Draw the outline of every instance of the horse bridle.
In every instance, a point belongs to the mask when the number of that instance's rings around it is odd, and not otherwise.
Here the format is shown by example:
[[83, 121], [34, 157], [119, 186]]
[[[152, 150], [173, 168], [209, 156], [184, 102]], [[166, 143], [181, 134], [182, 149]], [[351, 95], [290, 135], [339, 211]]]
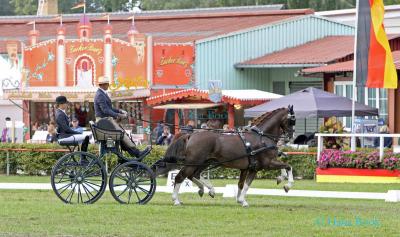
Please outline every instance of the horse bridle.
[[294, 130], [293, 126], [294, 127], [296, 123], [296, 119], [294, 113], [291, 112], [293, 111], [289, 111], [289, 113], [287, 117], [288, 122], [288, 126], [286, 128], [282, 128], [283, 130], [283, 134], [281, 135], [275, 135], [273, 134], [265, 133], [255, 125], [250, 128], [250, 130], [256, 133], [261, 137], [267, 137], [271, 139], [275, 142], [277, 142], [282, 138], [286, 140], [290, 140], [291, 138], [292, 137], [289, 137], [290, 132], [293, 136]]

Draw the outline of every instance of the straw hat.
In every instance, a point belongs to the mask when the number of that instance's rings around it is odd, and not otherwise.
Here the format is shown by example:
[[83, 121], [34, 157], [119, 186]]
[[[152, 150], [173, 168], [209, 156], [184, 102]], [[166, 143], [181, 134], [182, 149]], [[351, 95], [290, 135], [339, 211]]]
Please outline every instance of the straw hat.
[[110, 83], [110, 81], [108, 77], [106, 76], [102, 76], [98, 77], [98, 84], [100, 85], [101, 84], [105, 84]]

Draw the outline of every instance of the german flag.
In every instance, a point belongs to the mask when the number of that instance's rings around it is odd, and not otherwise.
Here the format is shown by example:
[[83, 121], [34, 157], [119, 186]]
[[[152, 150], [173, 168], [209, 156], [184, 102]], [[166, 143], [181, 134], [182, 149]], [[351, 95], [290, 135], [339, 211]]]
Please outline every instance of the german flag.
[[383, 23], [384, 19], [384, 7], [383, 0], [358, 0], [358, 21], [357, 26], [356, 59], [356, 78], [357, 86], [373, 88], [397, 88], [397, 74], [388, 40], [385, 31]]

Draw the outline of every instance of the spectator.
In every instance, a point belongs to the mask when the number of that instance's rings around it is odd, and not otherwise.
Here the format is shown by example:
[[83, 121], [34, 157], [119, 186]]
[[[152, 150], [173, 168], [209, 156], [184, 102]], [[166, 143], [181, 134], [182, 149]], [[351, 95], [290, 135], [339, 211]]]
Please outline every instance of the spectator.
[[233, 130], [230, 129], [228, 124], [224, 124], [223, 127], [223, 132], [230, 132]]
[[[392, 145], [392, 138], [390, 137], [384, 137], [384, 147], [386, 148], [390, 148]], [[384, 125], [380, 127], [379, 132], [381, 134], [389, 134], [389, 129], [387, 125]], [[374, 147], [379, 147], [380, 139], [381, 138], [377, 137], [374, 140]]]
[[35, 122], [32, 122], [31, 131], [32, 129], [32, 134], [34, 134], [36, 130], [37, 131], [39, 128], [39, 124], [36, 120]]
[[48, 133], [46, 138], [46, 142], [48, 143], [52, 143], [56, 141], [57, 136], [56, 131], [55, 124], [54, 122], [50, 122], [50, 124], [48, 126]]
[[6, 117], [5, 120], [5, 126], [2, 131], [1, 140], [1, 142], [6, 143], [6, 142], [10, 143], [11, 141], [10, 129], [8, 128], [7, 127], [7, 122], [11, 121], [11, 118], [10, 117]]
[[85, 127], [86, 125], [87, 112], [84, 107], [82, 107], [80, 103], [76, 103], [74, 109], [75, 116], [78, 121], [80, 127]]
[[163, 132], [160, 137], [158, 137], [156, 144], [159, 145], [170, 145], [170, 143], [171, 143], [173, 139], [173, 135], [171, 134], [170, 129], [168, 126], [164, 126], [163, 131]]
[[79, 126], [79, 120], [75, 117], [73, 117], [72, 120], [72, 130], [76, 131], [80, 133], [83, 133], [83, 128]]
[[189, 120], [186, 126], [181, 129], [181, 133], [193, 133], [195, 124], [193, 120]]
[[163, 121], [159, 121], [157, 124], [156, 128], [154, 130], [154, 134], [155, 134], [157, 139], [162, 135], [164, 126]]

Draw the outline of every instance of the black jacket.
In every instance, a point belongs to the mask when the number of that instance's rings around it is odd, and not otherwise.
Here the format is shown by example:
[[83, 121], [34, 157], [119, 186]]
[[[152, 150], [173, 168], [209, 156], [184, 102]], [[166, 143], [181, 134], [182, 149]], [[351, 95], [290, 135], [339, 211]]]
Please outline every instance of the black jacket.
[[62, 110], [58, 109], [56, 111], [55, 119], [56, 117], [57, 128], [58, 138], [65, 138], [75, 134], [82, 134], [76, 131], [75, 131], [69, 126], [70, 122], [68, 117]]

